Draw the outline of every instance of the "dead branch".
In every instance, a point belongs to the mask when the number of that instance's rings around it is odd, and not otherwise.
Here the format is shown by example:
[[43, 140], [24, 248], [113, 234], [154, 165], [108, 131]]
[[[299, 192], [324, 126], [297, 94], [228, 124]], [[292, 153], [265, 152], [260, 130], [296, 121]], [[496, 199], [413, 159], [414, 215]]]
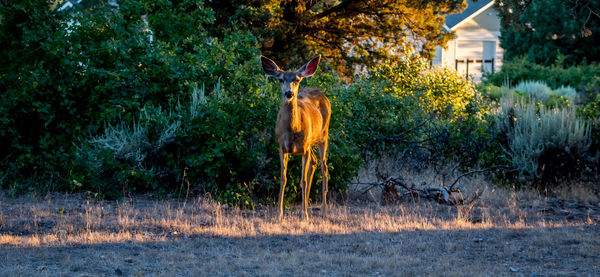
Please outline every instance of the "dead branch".
[[413, 185], [409, 186], [403, 182], [400, 178], [389, 178], [382, 182], [362, 183], [353, 183], [356, 184], [369, 185], [362, 191], [361, 195], [365, 194], [376, 187], [381, 187], [383, 192], [383, 197], [386, 202], [396, 202], [403, 199], [408, 198], [412, 200], [416, 198], [433, 200], [441, 204], [452, 205], [459, 205], [470, 204], [478, 198], [478, 194], [474, 193], [469, 199], [464, 197], [461, 190], [451, 190], [445, 187], [433, 187], [417, 188]]

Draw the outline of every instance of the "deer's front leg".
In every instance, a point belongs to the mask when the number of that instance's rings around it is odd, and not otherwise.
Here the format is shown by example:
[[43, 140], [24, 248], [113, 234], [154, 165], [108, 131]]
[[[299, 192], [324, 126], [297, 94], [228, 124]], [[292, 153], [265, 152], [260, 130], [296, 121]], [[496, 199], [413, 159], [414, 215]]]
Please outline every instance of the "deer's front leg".
[[303, 206], [304, 218], [308, 220], [308, 214], [307, 210], [308, 206], [308, 186], [307, 182], [308, 178], [308, 170], [310, 166], [309, 164], [310, 162], [310, 157], [308, 152], [305, 152], [302, 157], [302, 174], [300, 184], [301, 184], [302, 192], [302, 198]]
[[280, 212], [279, 216], [279, 220], [283, 220], [283, 204], [284, 192], [286, 184], [287, 179], [286, 178], [286, 174], [289, 155], [290, 154], [284, 153], [284, 152], [282, 148], [280, 146], [279, 152], [280, 156], [281, 170], [281, 180], [280, 187], [279, 206]]

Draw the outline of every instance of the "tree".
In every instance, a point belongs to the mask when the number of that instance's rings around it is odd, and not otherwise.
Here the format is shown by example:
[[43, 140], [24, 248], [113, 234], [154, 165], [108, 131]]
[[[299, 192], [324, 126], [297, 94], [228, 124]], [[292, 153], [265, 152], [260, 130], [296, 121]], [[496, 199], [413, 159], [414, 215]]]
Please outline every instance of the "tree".
[[205, 85], [212, 88], [217, 82], [231, 90], [244, 91], [243, 83], [231, 84], [226, 76], [260, 53], [253, 45], [257, 39], [247, 33], [236, 33], [224, 36], [219, 40], [208, 37], [203, 24], [212, 24], [212, 11], [203, 7], [201, 0], [187, 0], [172, 8], [169, 1], [121, 1], [117, 9], [106, 1], [84, 1], [85, 5], [80, 5], [61, 11], [57, 8], [56, 1], [42, 0], [0, 1], [0, 98], [0, 186], [28, 178], [50, 180], [68, 188], [73, 185], [76, 145], [82, 136], [102, 134], [107, 125], [136, 120], [140, 111], [147, 105], [172, 107], [186, 97], [191, 87]]
[[298, 64], [318, 53], [322, 54], [332, 62], [338, 72], [348, 75], [354, 71], [353, 64], [371, 66], [387, 57], [398, 57], [407, 52], [413, 51], [431, 59], [436, 46], [445, 44], [454, 35], [443, 29], [444, 15], [458, 12], [466, 6], [464, 0], [432, 0], [422, 1], [400, 0], [378, 0], [374, 1], [358, 0], [311, 0], [307, 1], [297, 0], [225, 0], [223, 1], [209, 1], [205, 4], [215, 11], [216, 20], [211, 30], [214, 34], [222, 31], [223, 27], [250, 29], [261, 39], [261, 49], [263, 54], [274, 58], [284, 64]]
[[527, 55], [531, 62], [547, 65], [554, 63], [558, 56], [564, 56], [564, 62], [568, 65], [577, 64], [585, 61], [590, 62], [600, 61], [600, 48], [596, 47], [600, 44], [600, 0], [579, 1], [575, 0], [503, 0], [497, 2], [495, 6], [501, 17], [501, 47], [505, 49], [504, 58], [510, 60]]

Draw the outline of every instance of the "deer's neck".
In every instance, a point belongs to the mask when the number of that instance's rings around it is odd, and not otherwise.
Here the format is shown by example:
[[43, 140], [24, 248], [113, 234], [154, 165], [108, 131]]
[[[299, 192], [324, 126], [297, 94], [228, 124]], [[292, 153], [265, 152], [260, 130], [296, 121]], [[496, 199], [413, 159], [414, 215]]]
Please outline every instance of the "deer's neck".
[[298, 132], [301, 130], [300, 117], [298, 109], [297, 100], [298, 99], [294, 99], [294, 100], [287, 102], [289, 101], [284, 101], [282, 104], [282, 110], [284, 113], [287, 120], [286, 125], [289, 124], [290, 129], [294, 132]]

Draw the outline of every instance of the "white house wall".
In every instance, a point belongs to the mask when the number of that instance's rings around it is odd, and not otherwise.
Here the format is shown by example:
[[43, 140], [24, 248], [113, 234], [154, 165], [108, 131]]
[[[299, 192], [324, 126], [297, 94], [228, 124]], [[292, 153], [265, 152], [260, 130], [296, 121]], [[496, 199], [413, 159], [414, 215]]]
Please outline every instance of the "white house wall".
[[481, 54], [483, 50], [483, 41], [493, 41], [496, 43], [494, 61], [495, 59], [494, 70], [497, 71], [502, 67], [503, 50], [500, 46], [499, 38], [500, 34], [500, 23], [499, 16], [493, 7], [489, 7], [471, 20], [459, 26], [456, 30], [457, 40], [471, 47], [475, 47], [472, 41], [478, 41], [481, 46], [479, 50], [474, 50], [470, 48], [462, 49], [459, 48], [457, 55], [460, 59], [468, 55], [477, 54], [479, 55], [473, 56], [481, 60]]
[[[502, 65], [503, 49], [499, 46], [500, 26], [499, 16], [496, 11], [491, 6], [470, 20], [461, 24], [454, 30], [456, 33], [456, 38], [448, 42], [445, 49], [441, 50], [441, 58], [434, 59], [434, 64], [439, 64], [453, 68], [456, 68], [456, 59], [463, 60], [467, 59], [475, 60], [479, 60], [483, 59], [483, 48], [484, 42], [495, 42], [494, 71], [499, 71]], [[469, 64], [469, 75], [472, 75], [479, 82], [481, 75], [481, 63]], [[466, 63], [459, 63], [457, 68], [459, 72], [466, 73]]]
[[456, 40], [452, 40], [448, 42], [447, 47], [447, 48], [442, 51], [442, 64], [450, 67], [453, 68], [455, 67], [456, 51]]

